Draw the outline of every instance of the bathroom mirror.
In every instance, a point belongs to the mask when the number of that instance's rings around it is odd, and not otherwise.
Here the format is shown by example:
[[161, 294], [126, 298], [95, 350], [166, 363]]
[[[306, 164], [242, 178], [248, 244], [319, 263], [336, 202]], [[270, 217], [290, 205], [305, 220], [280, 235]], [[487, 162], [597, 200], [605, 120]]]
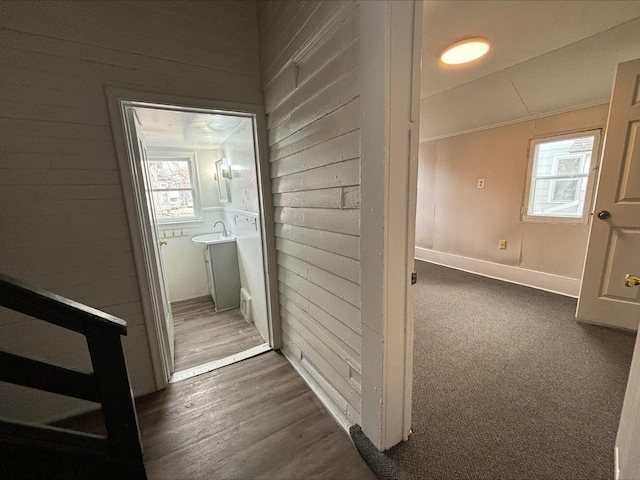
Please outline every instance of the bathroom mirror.
[[225, 158], [220, 159], [215, 162], [216, 170], [215, 168], [218, 187], [219, 200], [224, 203], [229, 202], [229, 188], [228, 184], [230, 177], [230, 169], [226, 162]]

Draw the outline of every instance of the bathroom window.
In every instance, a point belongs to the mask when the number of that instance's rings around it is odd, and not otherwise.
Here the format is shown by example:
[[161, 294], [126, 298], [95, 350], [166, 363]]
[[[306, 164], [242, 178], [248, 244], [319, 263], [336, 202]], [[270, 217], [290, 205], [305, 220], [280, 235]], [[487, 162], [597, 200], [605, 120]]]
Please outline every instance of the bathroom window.
[[570, 223], [588, 223], [599, 148], [600, 130], [536, 139], [531, 141], [529, 153], [529, 167], [523, 214], [523, 221], [536, 221]]
[[148, 160], [149, 185], [156, 219], [158, 223], [181, 222], [199, 219], [197, 204], [198, 197], [196, 188], [195, 167], [192, 156], [178, 157], [160, 157], [150, 156]]

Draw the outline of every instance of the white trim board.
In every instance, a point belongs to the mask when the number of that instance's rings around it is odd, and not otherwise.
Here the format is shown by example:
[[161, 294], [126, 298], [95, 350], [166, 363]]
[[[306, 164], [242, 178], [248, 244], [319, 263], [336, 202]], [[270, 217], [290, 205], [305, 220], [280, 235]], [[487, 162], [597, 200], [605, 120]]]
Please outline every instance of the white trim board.
[[565, 108], [548, 112], [541, 113], [536, 115], [531, 115], [510, 120], [494, 124], [477, 127], [465, 130], [448, 133], [419, 139], [419, 143], [423, 143], [448, 138], [469, 134], [516, 124], [531, 121], [562, 114], [609, 104], [610, 100], [599, 100], [585, 104]]
[[193, 367], [173, 373], [168, 383], [174, 383], [206, 373], [213, 371], [258, 355], [271, 350], [271, 346], [267, 343], [264, 343], [257, 346], [235, 354], [194, 367]]
[[563, 295], [571, 297], [578, 298], [581, 280], [512, 266], [445, 253], [423, 248], [415, 247], [415, 258], [421, 260], [480, 275], [487, 277]]

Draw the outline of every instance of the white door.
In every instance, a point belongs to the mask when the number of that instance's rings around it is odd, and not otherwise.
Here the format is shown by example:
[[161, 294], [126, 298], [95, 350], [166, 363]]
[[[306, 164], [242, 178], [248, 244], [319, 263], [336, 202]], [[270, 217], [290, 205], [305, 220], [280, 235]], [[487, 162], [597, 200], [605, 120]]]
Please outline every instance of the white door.
[[143, 134], [133, 107], [126, 107], [127, 122], [129, 129], [129, 139], [134, 159], [137, 182], [137, 200], [139, 204], [138, 213], [141, 217], [141, 234], [145, 251], [145, 263], [151, 289], [151, 296], [155, 319], [160, 325], [165, 334], [161, 336], [161, 346], [169, 374], [174, 371], [174, 329], [171, 309], [166, 288], [165, 278], [160, 239], [155, 214], [153, 199], [151, 192], [151, 182], [147, 165], [148, 158]]
[[640, 276], [640, 59], [619, 64], [612, 96], [598, 186], [577, 312], [577, 318], [593, 322], [636, 330], [640, 320], [640, 288], [625, 280], [626, 275]]
[[625, 397], [620, 421], [615, 450], [616, 470], [614, 478], [624, 480], [640, 479], [640, 334], [637, 338]]

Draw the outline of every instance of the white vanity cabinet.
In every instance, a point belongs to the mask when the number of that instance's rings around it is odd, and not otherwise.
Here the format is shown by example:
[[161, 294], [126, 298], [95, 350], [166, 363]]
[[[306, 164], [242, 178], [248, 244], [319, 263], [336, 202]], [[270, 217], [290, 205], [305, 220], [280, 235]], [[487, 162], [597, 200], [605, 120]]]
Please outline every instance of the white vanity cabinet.
[[213, 243], [208, 245], [204, 252], [205, 265], [210, 293], [215, 305], [215, 311], [221, 311], [236, 308], [240, 306], [240, 289], [241, 287], [236, 242], [235, 240], [222, 243]]

